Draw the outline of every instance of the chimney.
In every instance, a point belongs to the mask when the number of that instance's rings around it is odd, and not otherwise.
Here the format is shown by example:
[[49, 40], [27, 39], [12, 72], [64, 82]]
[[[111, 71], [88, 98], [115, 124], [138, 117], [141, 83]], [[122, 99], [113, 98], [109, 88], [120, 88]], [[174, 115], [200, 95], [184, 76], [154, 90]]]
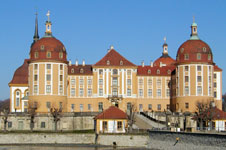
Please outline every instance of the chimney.
[[150, 65], [152, 68], [153, 66], [153, 62], [151, 60]]
[[142, 67], [144, 67], [144, 61], [142, 61], [141, 65], [142, 63]]
[[75, 64], [77, 67], [78, 65], [78, 59], [76, 59]]
[[71, 66], [71, 60], [69, 60], [69, 66]]
[[82, 65], [85, 66], [85, 60], [83, 58]]

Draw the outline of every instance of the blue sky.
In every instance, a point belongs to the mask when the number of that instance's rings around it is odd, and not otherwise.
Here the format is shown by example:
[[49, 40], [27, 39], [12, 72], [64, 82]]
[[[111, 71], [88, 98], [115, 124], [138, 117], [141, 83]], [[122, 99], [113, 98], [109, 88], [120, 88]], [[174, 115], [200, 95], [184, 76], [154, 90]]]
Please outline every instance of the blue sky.
[[[166, 36], [169, 47], [169, 55], [175, 59], [177, 50], [181, 44], [189, 38], [190, 34], [190, 26], [192, 22], [192, 17], [195, 16], [196, 23], [198, 24], [198, 33], [200, 38], [209, 44], [214, 54], [214, 62], [224, 70], [226, 70], [225, 59], [226, 43], [225, 45], [226, 37], [226, 1], [222, 0], [217, 0], [213, 1], [209, 0], [202, 1], [192, 0], [129, 0], [67, 0], [63, 1], [57, 0], [7, 0], [0, 3], [0, 41], [1, 52], [0, 67], [1, 71], [0, 78], [0, 86], [1, 90], [0, 95], [0, 99], [4, 99], [9, 97], [9, 90], [8, 83], [12, 79], [14, 71], [22, 64], [24, 59], [29, 57], [30, 46], [34, 32], [35, 11], [38, 10], [39, 32], [40, 37], [44, 35], [45, 29], [46, 13], [50, 9], [53, 35], [64, 43], [68, 53], [68, 59], [71, 59], [73, 64], [77, 58], [81, 64], [84, 58], [87, 64], [93, 64], [103, 57], [106, 53], [110, 45], [114, 45], [115, 49], [129, 60], [138, 65], [144, 60], [145, 64], [149, 64], [151, 60], [154, 61], [161, 55], [162, 51], [163, 38]], [[226, 93], [226, 81], [224, 77], [226, 73], [223, 71], [223, 93]]]

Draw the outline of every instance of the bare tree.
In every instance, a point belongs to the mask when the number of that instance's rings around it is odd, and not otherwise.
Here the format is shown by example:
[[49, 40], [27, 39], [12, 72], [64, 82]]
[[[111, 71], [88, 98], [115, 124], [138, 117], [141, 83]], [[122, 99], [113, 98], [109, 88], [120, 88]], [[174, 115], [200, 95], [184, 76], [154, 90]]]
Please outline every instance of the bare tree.
[[35, 124], [34, 119], [36, 115], [36, 111], [38, 107], [38, 103], [35, 101], [29, 101], [28, 104], [28, 113], [30, 116], [30, 129], [32, 133], [34, 128], [34, 122]]
[[62, 108], [56, 108], [54, 107], [50, 109], [51, 114], [53, 117], [55, 125], [55, 133], [57, 130], [57, 125], [58, 121], [60, 121], [61, 114], [62, 112]]
[[211, 101], [203, 102], [205, 101], [199, 102], [196, 103], [196, 107], [197, 111], [196, 110], [194, 118], [198, 123], [201, 131], [204, 128], [202, 127], [206, 127], [205, 125], [208, 123], [210, 123], [210, 128], [212, 128], [212, 121], [215, 114], [215, 106], [213, 106], [213, 101], [209, 100]]
[[222, 101], [223, 99], [222, 103], [222, 107], [223, 111], [225, 111], [226, 113], [226, 92], [223, 96], [222, 94]]
[[135, 115], [136, 109], [136, 105], [133, 103], [132, 105], [131, 103], [128, 111], [128, 122], [129, 130], [128, 130], [130, 134], [132, 131], [132, 127], [135, 122]]
[[3, 110], [3, 118], [2, 118], [4, 122], [4, 132], [8, 131], [6, 129], [8, 121], [9, 112], [9, 108], [8, 110], [7, 108]]

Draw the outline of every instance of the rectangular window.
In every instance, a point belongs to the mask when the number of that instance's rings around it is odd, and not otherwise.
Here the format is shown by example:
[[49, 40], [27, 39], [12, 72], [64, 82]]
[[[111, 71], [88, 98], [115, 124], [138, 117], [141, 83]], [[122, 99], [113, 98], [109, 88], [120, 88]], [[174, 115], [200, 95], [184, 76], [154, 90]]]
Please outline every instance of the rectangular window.
[[88, 90], [88, 96], [92, 96], [92, 89], [90, 87]]
[[148, 79], [148, 85], [151, 86], [152, 84], [152, 79]]
[[60, 65], [60, 70], [63, 70], [63, 65]]
[[113, 77], [112, 84], [113, 85], [117, 86], [118, 84], [118, 78], [117, 77]]
[[80, 110], [82, 113], [83, 109], [83, 104], [80, 104]]
[[197, 66], [197, 71], [202, 71], [201, 66]]
[[142, 112], [143, 110], [143, 104], [139, 104], [139, 111]]
[[199, 53], [197, 53], [197, 60], [201, 60], [201, 54]]
[[218, 78], [217, 77], [216, 73], [215, 75], [214, 73], [214, 79]]
[[107, 121], [103, 121], [103, 131], [108, 131], [108, 125]]
[[51, 107], [51, 103], [50, 102], [46, 102], [46, 106], [49, 110]]
[[101, 87], [99, 90], [99, 96], [103, 96], [103, 89]]
[[212, 77], [210, 75], [209, 77], [209, 83], [213, 82], [212, 81]]
[[38, 81], [38, 75], [34, 75], [34, 81]]
[[62, 94], [63, 94], [63, 86], [61, 85], [59, 85], [59, 93]]
[[103, 102], [99, 102], [98, 105], [98, 109], [99, 111], [103, 111]]
[[99, 79], [99, 85], [103, 85], [103, 79]]
[[188, 109], [189, 109], [189, 103], [185, 103], [185, 108]]
[[127, 75], [131, 75], [131, 70], [127, 70]]
[[189, 67], [187, 66], [185, 66], [185, 71], [189, 71]]
[[92, 79], [88, 79], [88, 85], [92, 85]]
[[51, 64], [47, 64], [46, 67], [47, 69], [51, 69]]
[[157, 82], [157, 86], [161, 86], [161, 79], [158, 79]]
[[148, 104], [148, 110], [152, 110], [152, 104]]
[[168, 87], [166, 90], [166, 96], [169, 97], [170, 95], [170, 89]]
[[102, 75], [103, 74], [103, 70], [101, 68], [99, 71], [99, 75]]
[[71, 88], [71, 96], [75, 96], [75, 88]]
[[202, 77], [201, 76], [197, 76], [197, 82], [202, 82]]
[[121, 131], [122, 129], [122, 121], [117, 121], [117, 130]]
[[28, 106], [28, 102], [26, 101], [24, 101], [24, 106]]
[[84, 80], [82, 79], [80, 79], [79, 82], [80, 85], [83, 85], [84, 84]]
[[88, 110], [89, 110], [93, 109], [91, 108], [91, 104], [88, 104]]
[[41, 128], [45, 128], [45, 122], [41, 122]]
[[38, 64], [35, 64], [34, 67], [35, 70], [39, 69], [38, 68]]
[[131, 89], [128, 88], [127, 91], [127, 96], [131, 96]]
[[117, 96], [118, 94], [118, 89], [117, 88], [113, 88], [112, 93], [113, 96]]
[[184, 60], [189, 60], [189, 55], [187, 54], [184, 55]]
[[197, 86], [197, 94], [200, 95], [202, 94], [202, 87], [201, 86]]
[[217, 92], [214, 92], [214, 98], [217, 98]]
[[187, 76], [185, 76], [185, 82], [189, 82], [189, 77]]
[[59, 102], [59, 107], [61, 111], [63, 107], [63, 103], [61, 102]]
[[34, 93], [37, 94], [38, 92], [38, 85], [34, 85]]
[[127, 85], [131, 85], [131, 79], [127, 79]]
[[143, 89], [139, 89], [139, 96], [143, 96]]
[[185, 86], [185, 95], [189, 95], [189, 86]]
[[60, 81], [63, 81], [63, 75], [60, 75]]
[[160, 97], [161, 97], [161, 89], [157, 89], [157, 96]]
[[215, 81], [214, 83], [214, 88], [218, 87], [217, 86], [217, 83]]
[[80, 88], [79, 92], [79, 96], [82, 97], [84, 93], [83, 88]]
[[17, 97], [16, 100], [16, 106], [19, 107], [20, 102], [20, 98]]
[[209, 94], [211, 97], [212, 93], [212, 89], [213, 88], [209, 87]]
[[75, 104], [71, 104], [71, 111], [74, 111], [75, 107]]
[[49, 81], [51, 81], [51, 75], [49, 74], [46, 75], [46, 80]]
[[46, 85], [46, 93], [51, 93], [51, 85]]
[[161, 111], [161, 104], [158, 104], [157, 106], [157, 110], [160, 111]]
[[75, 79], [71, 79], [71, 85], [75, 85]]
[[12, 128], [12, 122], [10, 121], [8, 121], [8, 128]]
[[152, 95], [152, 89], [148, 89], [148, 96], [151, 97]]
[[143, 85], [143, 79], [139, 79], [139, 85]]

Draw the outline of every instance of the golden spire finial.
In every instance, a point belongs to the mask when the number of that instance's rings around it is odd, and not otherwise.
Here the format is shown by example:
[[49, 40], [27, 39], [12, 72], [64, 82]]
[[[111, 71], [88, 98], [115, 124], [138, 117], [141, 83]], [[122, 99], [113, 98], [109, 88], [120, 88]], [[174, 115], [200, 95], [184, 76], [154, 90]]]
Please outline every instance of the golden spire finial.
[[50, 20], [50, 12], [49, 9], [46, 15], [48, 18], [48, 23]]
[[164, 38], [164, 43], [166, 43], [166, 35]]

